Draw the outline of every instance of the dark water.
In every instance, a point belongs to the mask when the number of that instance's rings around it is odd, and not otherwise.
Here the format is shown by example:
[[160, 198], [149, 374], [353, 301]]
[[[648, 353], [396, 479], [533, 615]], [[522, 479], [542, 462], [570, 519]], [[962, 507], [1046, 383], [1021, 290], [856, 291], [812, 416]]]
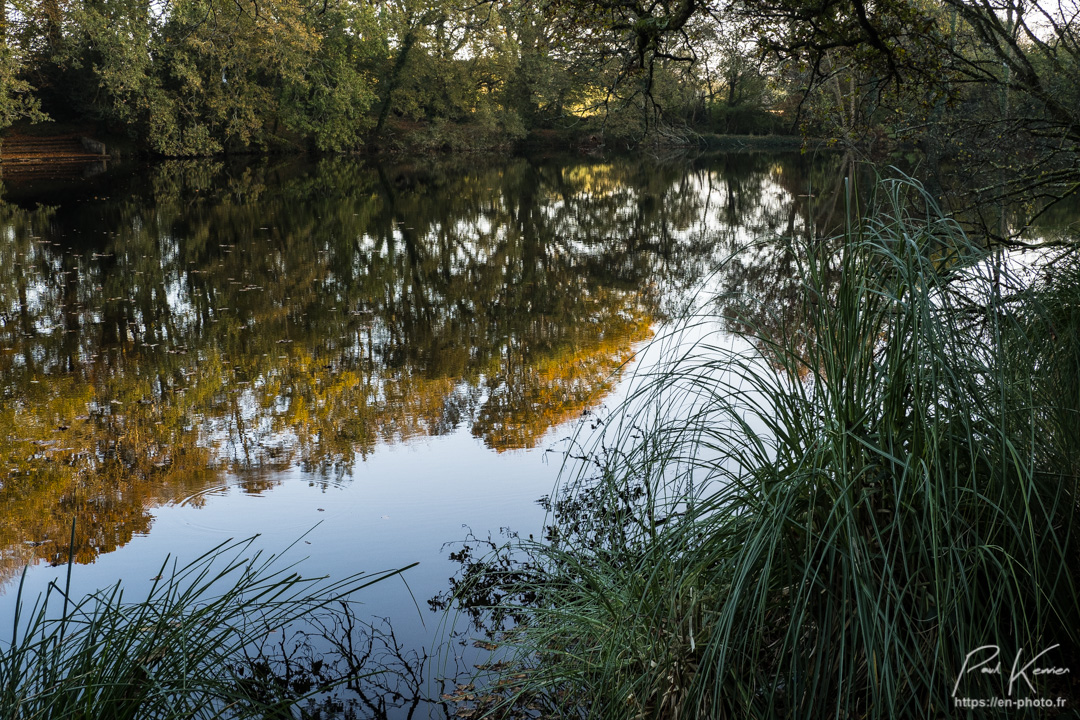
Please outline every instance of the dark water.
[[754, 240], [829, 230], [841, 220], [835, 193], [845, 170], [834, 159], [744, 154], [676, 159], [471, 159], [435, 165], [385, 164], [338, 158], [315, 162], [269, 161], [248, 165], [211, 161], [120, 167], [81, 181], [9, 181], [0, 210], [0, 568], [9, 592], [0, 598], [0, 628], [12, 612], [11, 579], [30, 563], [26, 592], [36, 595], [66, 562], [73, 515], [76, 593], [124, 579], [136, 598], [168, 554], [191, 558], [224, 539], [262, 533], [264, 546], [278, 551], [310, 530], [299, 547], [309, 572], [347, 573], [420, 563], [404, 580], [373, 588], [366, 598], [371, 615], [391, 618], [403, 647], [432, 649], [439, 618], [424, 607], [453, 571], [444, 543], [509, 527], [539, 533], [544, 515], [534, 500], [552, 491], [562, 460], [560, 440], [573, 433], [579, 417], [617, 399], [635, 352], [723, 265], [725, 289], [749, 290], [782, 304], [795, 283], [790, 255], [768, 241], [731, 263], [731, 253]]

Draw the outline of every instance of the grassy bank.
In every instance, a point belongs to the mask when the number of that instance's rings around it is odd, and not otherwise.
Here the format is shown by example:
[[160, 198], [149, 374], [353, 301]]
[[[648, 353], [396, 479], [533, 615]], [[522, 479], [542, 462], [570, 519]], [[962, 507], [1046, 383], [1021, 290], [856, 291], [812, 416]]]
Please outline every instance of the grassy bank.
[[[866, 220], [850, 219], [845, 236], [791, 246], [803, 284], [789, 308], [768, 307], [744, 295], [722, 297], [679, 330], [685, 339], [669, 342], [659, 369], [640, 373], [631, 396], [595, 437], [586, 470], [565, 481], [548, 541], [516, 541], [517, 566], [467, 575], [503, 602], [488, 612], [516, 614], [520, 622], [500, 638], [516, 651], [503, 679], [516, 688], [507, 701], [526, 700], [559, 716], [614, 718], [928, 717], [963, 715], [956, 699], [1031, 698], [1075, 708], [1080, 699], [1072, 681], [1080, 669], [1077, 483], [1080, 472], [1080, 262], [1066, 254], [1038, 275], [1019, 270], [1015, 261], [975, 244], [909, 181], [882, 183]], [[715, 332], [686, 343], [721, 305], [738, 337]], [[991, 656], [997, 648], [1003, 673], [964, 672]], [[1029, 670], [1024, 678], [1008, 672], [1017, 656]], [[1013, 712], [981, 709], [979, 718]], [[1035, 675], [1033, 667], [1069, 671]]]
[[[342, 630], [355, 627], [349, 603], [354, 592], [402, 571], [353, 575], [337, 581], [302, 577], [299, 565], [282, 563], [281, 558], [251, 551], [252, 540], [221, 545], [183, 566], [166, 559], [144, 599], [127, 598], [121, 583], [78, 599], [71, 597], [67, 587], [52, 586], [32, 604], [24, 600], [20, 583], [16, 616], [0, 651], [0, 713], [6, 720], [222, 718], [296, 718], [305, 699], [357, 681], [363, 672], [374, 672], [353, 656], [332, 659], [335, 651], [351, 647], [351, 638], [342, 637]], [[311, 653], [312, 634], [329, 629], [334, 633], [323, 652]]]

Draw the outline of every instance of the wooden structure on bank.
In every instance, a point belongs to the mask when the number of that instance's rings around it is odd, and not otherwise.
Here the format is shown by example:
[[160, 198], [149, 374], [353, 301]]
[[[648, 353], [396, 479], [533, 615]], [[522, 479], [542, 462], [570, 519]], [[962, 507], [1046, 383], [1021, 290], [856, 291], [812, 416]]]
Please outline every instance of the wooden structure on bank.
[[108, 157], [105, 145], [76, 132], [55, 135], [39, 136], [14, 133], [4, 136], [0, 145], [0, 171], [3, 179], [15, 179], [23, 177], [67, 179], [89, 176], [104, 170]]

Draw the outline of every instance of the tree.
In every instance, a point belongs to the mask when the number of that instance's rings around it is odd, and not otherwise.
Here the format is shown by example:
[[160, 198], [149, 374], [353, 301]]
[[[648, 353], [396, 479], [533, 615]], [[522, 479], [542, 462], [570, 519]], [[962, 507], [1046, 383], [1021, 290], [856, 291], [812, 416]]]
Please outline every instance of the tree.
[[28, 49], [24, 44], [27, 23], [19, 6], [12, 2], [17, 16], [14, 24], [6, 0], [0, 0], [0, 131], [19, 120], [41, 121], [45, 116], [41, 111], [40, 99], [34, 95], [34, 88], [25, 77], [28, 59]]
[[367, 126], [365, 115], [375, 99], [370, 64], [376, 49], [382, 45], [370, 5], [352, 0], [339, 0], [315, 6], [296, 0], [273, 0], [269, 2], [227, 2], [223, 0], [180, 0], [157, 9], [142, 0], [81, 0], [68, 9], [62, 34], [49, 45], [48, 61], [54, 68], [49, 85], [66, 112], [126, 129], [162, 155], [204, 155], [230, 150], [298, 145], [309, 139], [319, 149], [338, 150], [357, 146]]

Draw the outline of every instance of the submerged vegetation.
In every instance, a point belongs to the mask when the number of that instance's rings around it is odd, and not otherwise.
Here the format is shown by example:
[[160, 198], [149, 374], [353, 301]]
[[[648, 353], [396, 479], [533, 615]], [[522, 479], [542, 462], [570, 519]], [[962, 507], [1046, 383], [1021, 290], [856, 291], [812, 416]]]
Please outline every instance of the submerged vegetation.
[[[794, 308], [760, 307], [752, 295], [722, 296], [648, 349], [664, 356], [638, 373], [629, 399], [599, 427], [586, 465], [551, 502], [554, 512], [546, 541], [515, 538], [492, 557], [479, 561], [464, 551], [456, 599], [513, 652], [504, 667], [505, 703], [528, 702], [563, 717], [936, 717], [960, 712], [957, 698], [1027, 698], [1073, 709], [1079, 701], [1070, 673], [1080, 666], [1078, 507], [1080, 412], [1080, 275], [1074, 254], [1042, 255], [1038, 272], [1021, 272], [1015, 257], [973, 243], [913, 182], [882, 183], [865, 220], [851, 219], [842, 236], [792, 248], [802, 283]], [[1016, 656], [1041, 668], [1069, 668], [1058, 674], [969, 672], [995, 646], [1006, 668]], [[735, 336], [716, 330], [718, 307]]]

